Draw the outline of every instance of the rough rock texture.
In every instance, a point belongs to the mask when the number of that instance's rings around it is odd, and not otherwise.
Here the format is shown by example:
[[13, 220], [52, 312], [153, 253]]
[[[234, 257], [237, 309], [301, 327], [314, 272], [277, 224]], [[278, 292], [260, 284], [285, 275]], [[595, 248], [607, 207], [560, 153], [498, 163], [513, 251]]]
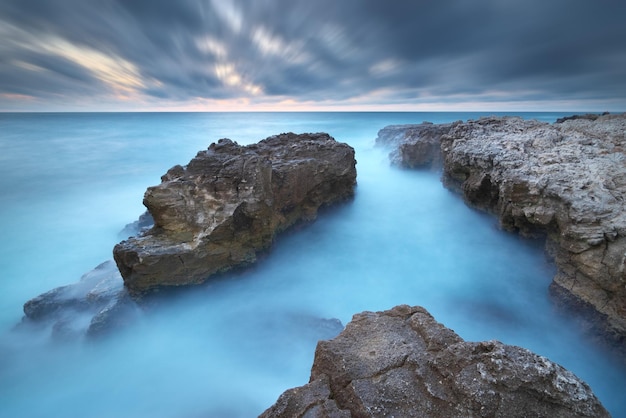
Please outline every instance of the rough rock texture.
[[324, 133], [299, 135], [288, 133], [271, 137], [249, 146], [241, 146], [228, 139], [221, 140], [193, 158], [186, 167], [175, 166], [164, 175], [160, 185], [148, 188], [143, 201], [154, 219], [154, 227], [142, 235], [123, 241], [114, 247], [114, 257], [127, 287], [133, 291], [143, 291], [157, 287], [200, 283], [212, 274], [255, 261], [257, 253], [269, 247], [277, 233], [300, 221], [314, 220], [320, 207], [352, 196], [356, 180], [354, 150]]
[[[421, 161], [441, 159], [443, 163], [443, 180], [448, 187], [461, 192], [470, 205], [497, 214], [502, 228], [530, 236], [547, 236], [546, 248], [559, 269], [551, 286], [552, 293], [570, 305], [593, 313], [592, 326], [604, 336], [608, 336], [623, 352], [626, 333], [626, 215], [624, 200], [626, 196], [626, 114], [563, 118], [560, 123], [551, 124], [511, 117], [494, 117], [442, 126], [441, 148], [428, 146], [435, 156], [420, 156], [414, 161], [406, 151], [397, 162], [406, 166], [420, 165]], [[408, 126], [406, 132], [412, 139], [405, 144], [420, 144], [421, 136], [411, 134], [413, 126]], [[392, 135], [383, 130], [379, 134], [379, 144]], [[393, 127], [396, 136], [399, 128]]]
[[426, 310], [420, 307], [398, 306], [391, 310], [377, 313], [367, 312], [355, 315], [342, 333], [331, 341], [319, 341], [308, 385], [286, 391], [275, 404], [262, 414], [262, 418], [279, 417], [446, 417], [608, 417], [609, 415], [586, 384], [570, 372], [546, 358], [519, 347], [505, 345], [497, 341], [479, 342], [465, 342], [451, 330], [438, 323]]
[[83, 275], [79, 282], [53, 289], [34, 298], [25, 303], [24, 308], [25, 317], [22, 326], [31, 325], [49, 327], [52, 337], [56, 339], [63, 339], [86, 336], [91, 337], [101, 336], [111, 330], [131, 321], [138, 312], [139, 308], [131, 298], [123, 285], [123, 281], [113, 260], [109, 260], [101, 264], [91, 271]]

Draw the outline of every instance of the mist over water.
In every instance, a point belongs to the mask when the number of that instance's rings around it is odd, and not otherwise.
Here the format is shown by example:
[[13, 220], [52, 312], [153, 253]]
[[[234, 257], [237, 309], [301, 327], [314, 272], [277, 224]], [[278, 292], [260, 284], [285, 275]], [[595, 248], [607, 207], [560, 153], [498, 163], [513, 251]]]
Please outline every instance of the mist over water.
[[[338, 332], [335, 318], [346, 324], [356, 312], [388, 309], [399, 304], [421, 305], [464, 338], [475, 341], [497, 339], [509, 344], [521, 345], [564, 365], [586, 381], [615, 417], [626, 415], [626, 371], [581, 336], [574, 323], [555, 310], [546, 292], [554, 270], [545, 259], [541, 245], [498, 230], [494, 218], [467, 208], [459, 197], [442, 188], [438, 173], [393, 169], [384, 150], [373, 147], [378, 129], [391, 124], [467, 120], [481, 115], [465, 113], [259, 113], [210, 114], [0, 114], [0, 227], [3, 235], [0, 268], [0, 416], [41, 417], [253, 417], [269, 407], [285, 389], [307, 383], [317, 340], [331, 338]], [[287, 131], [326, 132], [356, 148], [358, 183], [354, 200], [321, 212], [317, 221], [280, 236], [271, 250], [252, 268], [221, 277], [202, 286], [160, 297], [143, 312], [140, 318], [108, 339], [95, 342], [50, 340], [47, 330], [13, 329], [21, 319], [23, 302], [55, 287], [79, 281], [79, 277], [110, 257], [120, 229], [143, 213], [142, 193], [174, 164], [185, 164], [198, 152], [224, 136], [245, 144]], [[525, 114], [551, 122], [564, 114]]]

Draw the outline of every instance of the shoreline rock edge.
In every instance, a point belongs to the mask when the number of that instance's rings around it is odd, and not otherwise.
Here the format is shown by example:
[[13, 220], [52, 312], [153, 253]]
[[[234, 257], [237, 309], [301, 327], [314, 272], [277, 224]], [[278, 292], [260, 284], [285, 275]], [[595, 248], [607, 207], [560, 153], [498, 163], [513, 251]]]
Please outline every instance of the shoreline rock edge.
[[285, 391], [274, 405], [261, 414], [260, 418], [287, 418], [302, 416], [314, 418], [375, 417], [477, 417], [481, 416], [516, 417], [538, 416], [563, 417], [610, 417], [586, 383], [556, 363], [522, 348], [503, 344], [497, 341], [477, 342], [466, 342], [450, 329], [437, 322], [424, 308], [402, 305], [383, 312], [364, 312], [356, 315], [341, 333], [332, 340], [320, 341], [317, 346], [309, 384]]

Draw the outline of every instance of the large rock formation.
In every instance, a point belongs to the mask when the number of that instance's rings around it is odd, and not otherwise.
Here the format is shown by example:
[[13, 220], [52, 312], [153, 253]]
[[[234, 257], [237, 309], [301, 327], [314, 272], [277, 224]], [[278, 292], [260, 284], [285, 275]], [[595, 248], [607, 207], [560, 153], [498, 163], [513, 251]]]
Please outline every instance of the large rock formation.
[[[244, 148], [225, 138], [199, 154], [185, 167], [175, 166], [163, 176], [161, 185], [149, 188], [144, 201], [149, 210], [135, 222], [126, 226], [119, 234], [126, 239], [114, 248], [117, 265], [112, 259], [103, 263], [84, 275], [78, 282], [50, 290], [26, 302], [24, 306], [25, 317], [21, 325], [47, 329], [54, 338], [97, 337], [134, 320], [143, 310], [129, 291], [144, 290], [155, 286], [174, 285], [200, 282], [213, 273], [253, 261], [257, 253], [270, 245], [275, 234], [299, 221], [314, 219], [320, 207], [352, 196], [356, 178], [354, 149], [338, 142], [326, 134], [295, 135], [290, 133], [272, 137]], [[337, 329], [337, 324], [331, 321], [324, 327]], [[127, 275], [125, 286], [120, 270]]]
[[[502, 227], [529, 236], [547, 236], [546, 249], [559, 268], [550, 289], [562, 301], [591, 313], [592, 327], [611, 338], [622, 351], [626, 334], [626, 177], [626, 114], [564, 118], [559, 123], [551, 124], [514, 117], [490, 117], [468, 122], [440, 125], [439, 147], [432, 146], [433, 136], [422, 135], [422, 129], [434, 130], [430, 125], [417, 131], [413, 125], [405, 128], [406, 137], [392, 157], [396, 163], [409, 167], [420, 165], [430, 167], [438, 161], [443, 163], [443, 180], [447, 187], [459, 191], [470, 205], [496, 214]], [[400, 127], [391, 127], [380, 130], [378, 143], [397, 144]], [[421, 155], [430, 152], [434, 155]]]
[[367, 312], [355, 315], [342, 333], [332, 340], [318, 342], [309, 384], [286, 391], [273, 406], [262, 414], [261, 418], [322, 417], [460, 417], [608, 417], [609, 415], [586, 384], [570, 372], [546, 358], [519, 347], [505, 345], [497, 341], [479, 342], [466, 342], [451, 330], [438, 323], [426, 310], [420, 307], [398, 306], [391, 310], [377, 313]]
[[114, 249], [114, 257], [127, 287], [133, 291], [142, 291], [161, 286], [174, 286], [203, 282], [210, 275], [253, 262], [258, 252], [268, 248], [277, 233], [300, 221], [314, 220], [320, 207], [351, 197], [356, 181], [354, 150], [346, 144], [337, 142], [326, 133], [297, 135], [289, 133], [271, 137], [249, 146], [241, 146], [225, 138], [196, 155], [186, 167], [175, 166], [162, 177], [162, 183], [147, 190], [143, 201], [154, 219], [155, 226], [145, 233], [121, 242]]

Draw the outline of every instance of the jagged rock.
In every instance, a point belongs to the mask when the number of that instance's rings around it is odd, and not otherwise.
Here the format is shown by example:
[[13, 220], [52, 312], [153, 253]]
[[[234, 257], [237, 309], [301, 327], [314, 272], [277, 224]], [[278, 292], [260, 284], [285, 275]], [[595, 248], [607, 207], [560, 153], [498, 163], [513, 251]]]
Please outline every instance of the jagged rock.
[[[512, 117], [492, 117], [444, 126], [440, 148], [430, 147], [435, 156], [421, 156], [419, 160], [440, 158], [443, 162], [443, 179], [446, 186], [461, 193], [469, 205], [497, 214], [502, 228], [530, 236], [546, 236], [546, 250], [555, 261], [558, 271], [551, 286], [552, 293], [570, 305], [595, 314], [590, 319], [598, 332], [612, 340], [617, 348], [623, 351], [626, 332], [626, 213], [624, 200], [626, 196], [626, 114], [600, 115], [565, 118], [558, 123], [552, 124]], [[420, 142], [420, 137], [413, 137], [410, 142]], [[406, 132], [410, 134], [414, 126], [408, 126]], [[403, 158], [410, 159], [407, 153]]]
[[137, 312], [138, 308], [124, 287], [122, 278], [113, 260], [109, 260], [99, 265], [91, 271], [83, 275], [79, 282], [53, 289], [30, 300], [24, 304], [24, 310], [25, 316], [23, 324], [33, 324], [49, 326], [54, 339], [65, 339], [84, 336], [93, 337], [103, 335], [109, 330], [131, 320]]
[[196, 155], [186, 167], [175, 166], [164, 175], [160, 185], [148, 188], [143, 202], [154, 219], [155, 226], [143, 234], [121, 242], [114, 249], [114, 257], [127, 287], [136, 293], [157, 287], [185, 285], [203, 282], [211, 275], [255, 261], [257, 253], [269, 247], [277, 233], [300, 221], [313, 220], [321, 206], [340, 201], [352, 196], [356, 180], [354, 150], [324, 133], [299, 135], [289, 133], [270, 137], [250, 146], [241, 146], [225, 138]]
[[339, 336], [331, 340], [318, 342], [309, 383], [301, 387], [289, 390], [282, 394], [276, 403], [262, 414], [261, 418], [322, 417], [464, 417], [609, 417], [608, 413], [585, 383], [564, 368], [546, 358], [519, 347], [505, 345], [497, 341], [479, 342], [466, 342], [451, 330], [439, 323], [423, 308], [403, 305], [384, 312], [356, 314]]

